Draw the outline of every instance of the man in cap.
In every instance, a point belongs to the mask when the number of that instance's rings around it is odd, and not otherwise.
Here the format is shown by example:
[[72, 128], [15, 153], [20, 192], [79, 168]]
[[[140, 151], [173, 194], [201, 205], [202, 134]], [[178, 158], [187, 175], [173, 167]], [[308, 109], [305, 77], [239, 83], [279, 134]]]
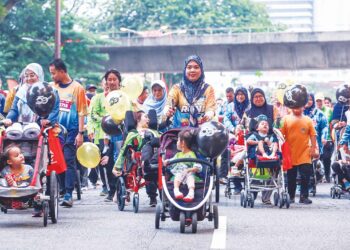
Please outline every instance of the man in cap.
[[86, 95], [89, 100], [91, 100], [92, 97], [95, 96], [97, 88], [95, 85], [91, 84], [87, 86], [86, 89]]

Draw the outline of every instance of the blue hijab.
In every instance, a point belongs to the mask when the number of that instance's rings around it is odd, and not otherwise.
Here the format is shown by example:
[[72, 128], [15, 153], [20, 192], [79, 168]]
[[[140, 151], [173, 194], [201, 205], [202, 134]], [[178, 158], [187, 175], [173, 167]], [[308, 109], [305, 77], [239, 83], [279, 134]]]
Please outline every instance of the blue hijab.
[[312, 113], [315, 108], [315, 99], [314, 94], [310, 93], [309, 94], [312, 98], [313, 104], [309, 107], [304, 109], [304, 115], [311, 117], [312, 115]]
[[[204, 78], [205, 78], [202, 61], [200, 57], [196, 55], [191, 55], [185, 60], [185, 64], [183, 72], [183, 80], [180, 85], [180, 88], [186, 99], [190, 105], [200, 96], [201, 89], [204, 83]], [[195, 61], [199, 66], [201, 70], [201, 75], [197, 81], [193, 82], [190, 81], [186, 76], [186, 68], [188, 64], [191, 61]]]
[[164, 108], [167, 100], [167, 94], [166, 87], [165, 83], [161, 80], [156, 80], [158, 81], [154, 81], [151, 86], [151, 89], [153, 89], [153, 87], [157, 85], [163, 88], [163, 95], [162, 99], [158, 100], [153, 96], [153, 93], [150, 94], [152, 95], [149, 95], [143, 104], [143, 109], [147, 114], [149, 110], [153, 109], [156, 111], [157, 115], [157, 117], [161, 116], [163, 113]]
[[[238, 87], [235, 92], [234, 104], [234, 108], [236, 112], [241, 120], [246, 110], [248, 109], [249, 105], [249, 101], [248, 92], [246, 88], [242, 87]], [[238, 92], [242, 92], [244, 94], [245, 98], [245, 99], [242, 103], [238, 102], [236, 97]]]

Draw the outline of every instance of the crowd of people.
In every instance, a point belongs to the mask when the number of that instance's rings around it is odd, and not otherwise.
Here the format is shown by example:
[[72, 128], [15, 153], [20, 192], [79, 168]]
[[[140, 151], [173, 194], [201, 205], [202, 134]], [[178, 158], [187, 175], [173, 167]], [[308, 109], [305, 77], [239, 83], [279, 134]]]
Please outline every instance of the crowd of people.
[[[66, 135], [61, 135], [60, 139], [67, 167], [66, 173], [60, 174], [60, 190], [63, 197], [62, 206], [73, 207], [72, 195], [76, 176], [76, 170], [80, 169], [83, 180], [82, 185], [87, 187], [87, 179], [94, 186], [98, 186], [98, 179], [102, 182], [101, 196], [105, 196], [106, 203], [112, 201], [116, 191], [116, 180], [120, 176], [125, 154], [124, 151], [127, 145], [137, 140], [141, 142], [147, 133], [152, 133], [156, 137], [170, 128], [187, 127], [197, 127], [208, 121], [216, 120], [223, 123], [238, 145], [244, 145], [237, 135], [243, 130], [249, 128], [249, 119], [257, 119], [259, 136], [249, 139], [249, 144], [257, 146], [255, 151], [261, 152], [264, 157], [275, 157], [277, 146], [270, 151], [266, 145], [276, 145], [274, 141], [267, 136], [269, 124], [280, 129], [291, 149], [292, 168], [287, 171], [288, 181], [288, 189], [291, 199], [291, 203], [295, 201], [297, 171], [301, 177], [301, 188], [300, 203], [310, 204], [308, 185], [311, 173], [311, 161], [319, 156], [325, 166], [324, 182], [331, 182], [331, 158], [334, 147], [330, 129], [345, 127], [350, 120], [347, 113], [349, 96], [338, 95], [334, 108], [330, 97], [325, 97], [321, 92], [309, 94], [309, 99], [305, 106], [292, 109], [286, 108], [281, 101], [273, 95], [271, 104], [261, 88], [230, 87], [226, 89], [226, 100], [216, 98], [214, 85], [206, 84], [203, 63], [198, 56], [192, 55], [185, 60], [182, 82], [173, 85], [169, 92], [164, 81], [158, 80], [151, 83], [150, 90], [145, 86], [141, 95], [132, 104], [137, 129], [126, 135], [122, 133], [108, 134], [101, 127], [102, 120], [107, 114], [105, 107], [105, 99], [110, 92], [121, 88], [122, 77], [120, 72], [114, 69], [108, 70], [103, 76], [100, 87], [89, 85], [85, 88], [70, 76], [64, 62], [60, 59], [56, 59], [46, 67], [51, 74], [57, 102], [48, 117], [39, 117], [28, 107], [26, 94], [30, 86], [36, 83], [45, 81], [42, 66], [36, 63], [29, 64], [22, 72], [19, 86], [8, 93], [0, 93], [0, 111], [5, 117], [3, 123], [8, 126], [15, 122], [37, 122], [42, 126], [58, 123], [65, 127], [68, 131]], [[77, 162], [76, 155], [77, 149], [85, 140], [97, 144], [102, 154], [100, 164], [89, 172]], [[236, 165], [240, 165], [243, 157], [235, 157], [228, 146], [221, 156], [220, 181], [225, 184], [231, 171], [230, 162], [234, 161]], [[157, 204], [157, 176], [149, 180], [146, 189], [152, 207]], [[346, 189], [350, 188], [348, 171], [339, 163], [333, 167]], [[158, 132], [150, 129], [147, 114], [149, 110], [155, 110], [158, 124]], [[262, 203], [270, 204], [271, 191], [262, 194]], [[181, 154], [193, 153], [185, 142], [181, 147]], [[239, 194], [242, 188], [241, 182], [235, 181], [235, 193]], [[187, 184], [193, 189], [193, 178], [189, 175]], [[176, 188], [176, 196], [180, 197], [182, 193]], [[177, 188], [182, 173], [178, 173]], [[346, 137], [340, 143], [347, 145]], [[193, 192], [186, 198], [192, 200]], [[199, 167], [193, 167], [194, 171], [200, 171]], [[102, 93], [97, 93], [96, 89], [102, 89]], [[182, 141], [187, 141], [184, 133]], [[350, 126], [346, 133], [350, 134]], [[348, 148], [343, 146], [348, 153]]]

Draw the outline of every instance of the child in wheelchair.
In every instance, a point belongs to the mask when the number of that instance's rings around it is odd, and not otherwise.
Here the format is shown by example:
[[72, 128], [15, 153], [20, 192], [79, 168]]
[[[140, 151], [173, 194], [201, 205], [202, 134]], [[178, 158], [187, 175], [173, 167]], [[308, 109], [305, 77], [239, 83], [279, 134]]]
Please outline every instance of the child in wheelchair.
[[[182, 163], [177, 163], [173, 165], [170, 171], [174, 176], [174, 194], [176, 199], [181, 199], [185, 202], [192, 202], [194, 198], [195, 182], [195, 173], [201, 172], [202, 168], [200, 164], [192, 162], [180, 162]], [[197, 158], [195, 154], [192, 150], [192, 147], [195, 142], [195, 135], [192, 129], [184, 129], [178, 134], [177, 148], [181, 152], [176, 153], [174, 157], [170, 159], [164, 161], [165, 167], [169, 161], [177, 159], [188, 158]], [[179, 190], [181, 183], [186, 184], [188, 188], [188, 194], [184, 197], [183, 193]]]

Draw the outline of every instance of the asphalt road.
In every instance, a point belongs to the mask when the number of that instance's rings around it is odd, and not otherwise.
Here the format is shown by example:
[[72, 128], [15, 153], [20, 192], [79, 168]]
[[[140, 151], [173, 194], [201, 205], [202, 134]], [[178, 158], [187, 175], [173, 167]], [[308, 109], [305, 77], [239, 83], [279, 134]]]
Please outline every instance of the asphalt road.
[[221, 223], [219, 229], [214, 233], [213, 222], [205, 221], [198, 223], [198, 234], [192, 234], [188, 228], [185, 234], [179, 234], [179, 222], [174, 222], [169, 219], [161, 223], [161, 229], [154, 229], [155, 209], [148, 206], [148, 199], [143, 191], [139, 194], [141, 200], [139, 213], [134, 215], [131, 204], [127, 206], [123, 212], [119, 211], [115, 203], [105, 203], [99, 193], [100, 189], [91, 189], [84, 192], [81, 201], [74, 201], [74, 208], [60, 208], [58, 224], [50, 224], [44, 229], [41, 218], [32, 218], [30, 210], [21, 211], [9, 210], [8, 214], [0, 214], [0, 249], [162, 249], [208, 249], [212, 247], [224, 247], [230, 249], [348, 249], [350, 241], [350, 202], [349, 197], [334, 200], [329, 197], [330, 184], [320, 184], [312, 205], [292, 204], [290, 209], [282, 209], [272, 206], [263, 205], [259, 196], [254, 208], [241, 208], [239, 202], [239, 196], [235, 196], [231, 199], [225, 198], [222, 193], [219, 209], [220, 218], [228, 223]]

